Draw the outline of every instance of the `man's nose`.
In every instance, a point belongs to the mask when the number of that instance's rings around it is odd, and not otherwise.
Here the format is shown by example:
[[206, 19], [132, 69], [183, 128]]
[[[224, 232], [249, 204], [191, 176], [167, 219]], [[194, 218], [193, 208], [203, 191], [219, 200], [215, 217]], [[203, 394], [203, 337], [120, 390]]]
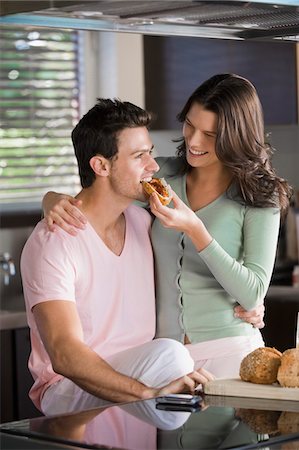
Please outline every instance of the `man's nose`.
[[153, 156], [149, 155], [149, 157], [147, 165], [147, 169], [151, 171], [156, 172], [160, 169], [159, 165], [158, 165]]

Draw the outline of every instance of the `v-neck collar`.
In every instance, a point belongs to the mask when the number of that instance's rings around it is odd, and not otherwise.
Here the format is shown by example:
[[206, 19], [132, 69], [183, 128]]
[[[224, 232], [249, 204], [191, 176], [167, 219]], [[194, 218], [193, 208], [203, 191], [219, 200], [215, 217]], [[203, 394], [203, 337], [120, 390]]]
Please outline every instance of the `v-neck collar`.
[[127, 244], [127, 242], [129, 238], [129, 228], [128, 223], [129, 223], [126, 211], [123, 212], [124, 215], [125, 223], [125, 235], [123, 247], [121, 253], [118, 255], [111, 250], [95, 230], [93, 226], [88, 222], [87, 221], [87, 225], [91, 230], [95, 237], [98, 241], [101, 247], [105, 249], [107, 253], [108, 253], [113, 257], [117, 259], [121, 259], [124, 254], [126, 250]]
[[[187, 192], [187, 173], [185, 173], [182, 177], [182, 199], [189, 208], [192, 209], [188, 199]], [[223, 198], [227, 195], [227, 190], [221, 194], [215, 199], [206, 205], [199, 209], [194, 211], [196, 214], [201, 212], [213, 206], [217, 203]], [[231, 187], [227, 188], [230, 189], [230, 188]]]

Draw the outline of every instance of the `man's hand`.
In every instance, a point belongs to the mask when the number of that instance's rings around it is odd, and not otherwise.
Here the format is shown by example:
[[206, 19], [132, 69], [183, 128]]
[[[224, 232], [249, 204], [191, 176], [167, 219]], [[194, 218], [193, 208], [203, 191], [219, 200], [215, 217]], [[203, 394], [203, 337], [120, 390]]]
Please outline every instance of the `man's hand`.
[[242, 306], [239, 305], [234, 308], [234, 315], [244, 321], [252, 324], [254, 326], [253, 327], [261, 329], [265, 326], [265, 324], [263, 320], [264, 316], [265, 310], [264, 304], [260, 304], [262, 305], [259, 305], [255, 308], [249, 311], [245, 310]]
[[200, 384], [204, 384], [208, 381], [216, 379], [213, 375], [205, 369], [201, 368], [190, 373], [180, 378], [173, 381], [167, 385], [159, 389], [149, 389], [152, 391], [147, 398], [162, 396], [170, 394], [183, 393], [189, 393], [194, 394], [196, 389]]
[[55, 231], [57, 225], [58, 226], [68, 233], [74, 236], [76, 235], [78, 229], [84, 229], [87, 222], [85, 217], [78, 208], [82, 203], [82, 201], [68, 195], [60, 194], [53, 192], [48, 192], [43, 199], [43, 207], [45, 220], [50, 231]]

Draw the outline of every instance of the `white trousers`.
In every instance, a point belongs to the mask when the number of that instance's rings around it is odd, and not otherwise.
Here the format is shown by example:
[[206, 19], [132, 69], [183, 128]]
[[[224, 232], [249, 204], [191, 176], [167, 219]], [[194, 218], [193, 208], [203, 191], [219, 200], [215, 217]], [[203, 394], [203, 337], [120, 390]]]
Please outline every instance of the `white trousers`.
[[241, 362], [244, 357], [252, 351], [259, 347], [264, 347], [264, 342], [261, 333], [259, 332], [253, 336], [240, 336], [224, 338], [202, 342], [197, 344], [186, 344], [186, 347], [189, 351], [195, 363], [195, 369], [203, 368], [209, 371], [217, 378], [234, 378], [239, 377], [239, 371]]
[[[185, 346], [178, 342], [171, 339], [161, 338], [141, 345], [113, 355], [104, 359], [117, 371], [135, 379], [150, 387], [158, 388], [166, 385], [172, 381], [185, 375], [193, 371], [194, 366], [194, 362]], [[42, 412], [46, 415], [55, 415], [93, 408], [110, 404], [110, 402], [101, 399], [88, 393], [80, 388], [69, 379], [64, 378], [49, 387], [44, 394], [41, 403]]]

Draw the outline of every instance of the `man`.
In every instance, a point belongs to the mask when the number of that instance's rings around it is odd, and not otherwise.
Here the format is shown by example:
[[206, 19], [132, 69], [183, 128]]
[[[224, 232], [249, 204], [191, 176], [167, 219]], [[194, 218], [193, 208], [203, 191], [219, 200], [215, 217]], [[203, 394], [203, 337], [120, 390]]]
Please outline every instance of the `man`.
[[211, 374], [205, 371], [193, 371], [193, 362], [183, 344], [167, 339], [153, 340], [155, 329], [155, 311], [153, 257], [149, 234], [151, 222], [149, 213], [131, 203], [135, 200], [145, 201], [141, 181], [152, 177], [159, 167], [152, 156], [153, 146], [148, 133], [151, 118], [149, 114], [133, 104], [116, 100], [99, 99], [97, 104], [82, 118], [72, 132], [72, 138], [79, 169], [82, 189], [76, 198], [82, 202], [81, 209], [88, 221], [86, 227], [76, 240], [63, 230], [50, 232], [44, 220], [39, 223], [25, 245], [21, 259], [21, 270], [32, 348], [29, 364], [35, 382], [30, 392], [31, 399], [44, 414], [54, 414], [98, 406], [101, 398], [107, 401], [120, 402], [149, 398], [167, 393], [175, 393], [187, 389], [192, 392], [197, 384], [212, 378]]

